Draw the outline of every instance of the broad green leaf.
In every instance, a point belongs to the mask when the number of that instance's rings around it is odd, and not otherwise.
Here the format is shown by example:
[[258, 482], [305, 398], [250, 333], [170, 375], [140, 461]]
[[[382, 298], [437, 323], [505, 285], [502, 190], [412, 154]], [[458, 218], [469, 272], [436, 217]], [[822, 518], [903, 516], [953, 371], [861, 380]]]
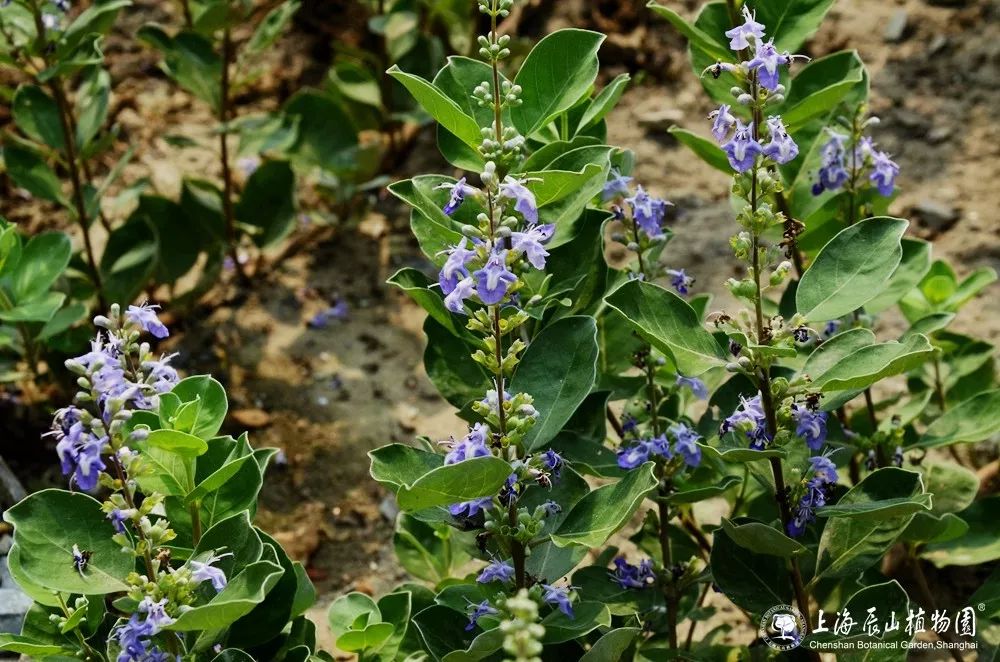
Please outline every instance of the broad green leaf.
[[84, 149], [97, 136], [107, 119], [111, 90], [111, 80], [110, 75], [104, 68], [95, 68], [82, 79], [75, 103], [77, 121], [76, 138], [77, 148]]
[[60, 114], [56, 102], [45, 92], [39, 87], [32, 85], [22, 85], [17, 89], [12, 102], [11, 112], [17, 127], [34, 140], [47, 145], [58, 151], [63, 150], [65, 143]]
[[31, 600], [42, 605], [52, 607], [60, 607], [58, 596], [51, 590], [39, 585], [29, 578], [21, 568], [20, 561], [20, 546], [12, 546], [6, 557], [7, 569], [10, 576], [25, 595]]
[[574, 506], [551, 538], [557, 546], [582, 545], [591, 548], [600, 546], [615, 532], [628, 521], [646, 496], [650, 495], [656, 488], [658, 483], [653, 471], [654, 463], [648, 463], [628, 472], [625, 477], [616, 483], [600, 487], [591, 492]]
[[[15, 526], [14, 544], [19, 549], [18, 558], [20, 569], [35, 585], [69, 594], [100, 595], [128, 590], [124, 580], [135, 567], [135, 559], [131, 554], [123, 552], [120, 545], [113, 541], [114, 529], [101, 510], [101, 503], [86, 494], [47, 489], [31, 495], [4, 513], [4, 520]], [[74, 565], [73, 545], [82, 551], [91, 551], [91, 557], [81, 574]]]
[[431, 289], [435, 284], [423, 273], [411, 267], [406, 267], [401, 269], [388, 279], [387, 283], [394, 285], [402, 290], [416, 303], [422, 308], [440, 325], [447, 329], [451, 334], [460, 337], [467, 334], [464, 326], [459, 322], [460, 318], [446, 309], [439, 289]]
[[809, 356], [799, 374], [801, 376], [808, 376], [812, 381], [834, 368], [848, 356], [864, 348], [874, 345], [876, 341], [876, 336], [871, 330], [861, 327], [847, 330], [820, 344]]
[[200, 406], [196, 420], [190, 432], [195, 435], [204, 439], [209, 439], [215, 436], [220, 428], [228, 410], [228, 401], [224, 387], [209, 375], [198, 375], [185, 378], [175, 385], [171, 392], [180, 398], [181, 402], [192, 402], [197, 400]]
[[532, 396], [539, 415], [523, 442], [529, 451], [543, 447], [556, 436], [590, 392], [595, 382], [598, 353], [596, 322], [590, 317], [575, 316], [561, 319], [546, 327], [529, 345], [510, 383], [510, 392], [515, 393], [523, 392]]
[[338, 648], [351, 652], [375, 649], [381, 646], [392, 636], [394, 629], [393, 625], [389, 623], [374, 623], [359, 630], [352, 630], [345, 633], [337, 639], [336, 644]]
[[280, 578], [283, 571], [280, 565], [267, 561], [259, 561], [249, 565], [241, 572], [229, 581], [226, 587], [207, 603], [184, 612], [166, 629], [180, 632], [219, 629], [227, 627], [249, 612], [264, 599]]
[[[893, 580], [882, 583], [866, 586], [855, 593], [839, 608], [839, 612], [863, 616], [874, 607], [875, 613], [881, 615], [892, 614], [901, 627], [884, 632], [884, 625], [878, 629], [879, 634], [867, 635], [863, 627], [854, 628], [848, 636], [832, 632], [834, 615], [828, 613], [825, 625], [827, 632], [810, 635], [810, 642], [816, 642], [819, 651], [834, 655], [839, 662], [866, 662], [872, 660], [891, 662], [903, 662], [909, 657], [907, 649], [903, 647], [904, 642], [908, 642], [913, 638], [912, 629], [907, 633], [906, 620], [911, 608], [908, 596], [898, 582]], [[823, 643], [834, 644], [827, 648]]]
[[594, 126], [608, 114], [617, 104], [630, 80], [630, 76], [626, 74], [620, 74], [606, 86], [602, 90], [592, 101], [583, 115], [576, 130], [577, 135]]
[[870, 345], [858, 349], [844, 357], [836, 364], [824, 372], [815, 376], [810, 388], [817, 388], [824, 392], [863, 389], [888, 377], [910, 371], [931, 358], [935, 351], [926, 337], [920, 334], [906, 335], [901, 342], [889, 342]]
[[393, 543], [396, 559], [404, 569], [414, 577], [435, 584], [447, 579], [454, 564], [453, 552], [449, 525], [438, 523], [426, 523], [404, 513], [399, 517]]
[[73, 253], [73, 246], [67, 236], [61, 232], [47, 232], [33, 236], [24, 247], [21, 253], [21, 260], [14, 271], [12, 287], [15, 302], [26, 303], [39, 297], [48, 291], [65, 270]]
[[232, 577], [249, 565], [262, 560], [263, 544], [260, 537], [250, 521], [249, 512], [243, 511], [219, 521], [206, 530], [192, 554], [192, 558], [213, 554], [218, 555], [227, 554], [212, 564], [225, 572], [227, 577]]
[[58, 656], [63, 659], [73, 659], [71, 655], [73, 651], [67, 646], [40, 642], [28, 637], [4, 633], [0, 633], [0, 651], [28, 656], [28, 659], [50, 659], [50, 656]]
[[39, 155], [25, 148], [7, 141], [3, 148], [3, 158], [7, 173], [16, 184], [25, 189], [34, 196], [69, 207], [70, 203], [62, 191], [61, 182], [55, 173]]
[[459, 106], [442, 91], [433, 84], [417, 76], [402, 71], [395, 64], [386, 73], [401, 83], [410, 93], [427, 113], [445, 129], [470, 147], [477, 149], [482, 140], [480, 129], [475, 120], [464, 112]]
[[296, 166], [316, 168], [336, 173], [350, 173], [357, 169], [358, 144], [358, 128], [350, 117], [330, 95], [307, 89], [297, 92], [285, 105], [282, 112], [297, 125], [297, 138], [288, 152]]
[[250, 54], [256, 54], [264, 52], [276, 42], [301, 6], [298, 0], [280, 3], [261, 20], [250, 39], [243, 48], [243, 52]]
[[739, 546], [758, 554], [770, 555], [787, 558], [801, 554], [807, 551], [806, 547], [797, 541], [789, 537], [778, 529], [761, 522], [741, 519], [735, 523], [726, 518], [722, 518], [721, 523], [723, 529], [728, 537]]
[[733, 170], [725, 153], [714, 141], [673, 125], [668, 131], [672, 135], [680, 142], [686, 146], [706, 163], [727, 175], [733, 175]]
[[51, 339], [67, 330], [77, 322], [87, 316], [88, 310], [87, 305], [79, 303], [72, 303], [58, 310], [56, 314], [46, 322], [45, 326], [40, 330], [37, 336], [38, 341], [43, 342]]
[[903, 252], [900, 264], [890, 278], [888, 285], [879, 295], [865, 304], [866, 311], [875, 314], [882, 312], [895, 304], [918, 285], [930, 268], [932, 247], [929, 242], [904, 236], [901, 243]]
[[247, 614], [230, 626], [230, 641], [239, 641], [245, 647], [263, 645], [279, 636], [293, 617], [292, 612], [299, 587], [295, 566], [278, 542], [257, 528], [257, 532], [264, 544], [264, 559], [278, 562], [283, 570], [281, 576], [262, 602], [257, 605]]
[[593, 565], [578, 569], [572, 574], [571, 584], [577, 588], [578, 594], [585, 596], [589, 600], [606, 605], [613, 616], [631, 616], [650, 612], [663, 598], [662, 592], [651, 584], [642, 589], [624, 588], [610, 578], [610, 571], [606, 565]]
[[948, 542], [964, 536], [970, 528], [966, 522], [953, 513], [946, 513], [942, 515], [936, 515], [925, 513], [917, 513], [906, 529], [901, 535], [900, 540], [920, 544]]
[[[605, 37], [601, 33], [576, 29], [563, 29], [549, 34], [537, 43], [527, 57], [515, 78], [515, 83], [522, 88], [522, 103], [512, 109], [511, 114], [514, 125], [523, 136], [529, 137], [550, 122], [560, 113], [569, 109], [588, 92], [596, 77], [599, 67], [597, 52]], [[476, 127], [476, 145], [482, 140]]]
[[862, 82], [864, 75], [864, 66], [856, 51], [842, 51], [811, 61], [796, 74], [780, 114], [790, 131], [819, 116], [828, 114], [854, 86]]
[[957, 538], [945, 542], [928, 544], [921, 555], [939, 568], [949, 566], [975, 566], [992, 562], [1000, 558], [1000, 538], [996, 534], [996, 513], [1000, 505], [1000, 497], [992, 496], [974, 502], [971, 506], [957, 515], [969, 525], [967, 533]]
[[453, 335], [432, 316], [425, 319], [423, 328], [427, 341], [423, 357], [425, 371], [441, 395], [450, 403], [460, 409], [472, 401], [480, 399], [492, 382], [481, 365], [472, 359], [472, 355], [479, 345], [464, 332], [459, 336]]
[[679, 373], [690, 376], [697, 376], [711, 368], [725, 363], [725, 356], [722, 348], [712, 335], [704, 328], [698, 315], [690, 305], [675, 294], [659, 286], [639, 281], [630, 281], [605, 298], [609, 306], [621, 313], [632, 327], [645, 339], [672, 359]]
[[814, 262], [803, 275], [796, 290], [796, 305], [799, 312], [811, 321], [824, 321], [838, 318], [856, 310], [882, 292], [899, 264], [902, 256], [901, 237], [909, 223], [905, 220], [883, 217], [875, 217], [860, 222], [840, 232], [822, 249]]
[[750, 5], [756, 12], [756, 19], [766, 26], [766, 36], [774, 41], [779, 52], [789, 51], [795, 54], [805, 41], [811, 37], [820, 26], [827, 12], [833, 4], [835, 0], [757, 0]]
[[611, 626], [611, 614], [607, 606], [599, 602], [583, 601], [573, 605], [574, 617], [570, 618], [557, 609], [541, 620], [541, 624], [545, 629], [545, 633], [542, 638], [542, 644], [551, 645], [573, 640], [601, 627], [605, 628]]
[[368, 452], [371, 462], [370, 472], [373, 479], [394, 492], [398, 491], [401, 487], [412, 484], [430, 471], [443, 465], [443, 456], [439, 454], [421, 450], [402, 444], [390, 444]]
[[818, 552], [817, 568], [813, 583], [825, 578], [855, 576], [880, 560], [913, 518], [914, 508], [907, 506], [897, 511], [890, 507], [887, 516], [879, 516], [879, 504], [893, 503], [896, 499], [919, 500], [924, 492], [920, 474], [890, 467], [880, 469], [870, 474], [846, 493], [832, 508], [837, 508], [838, 513], [856, 512], [859, 516], [832, 516], [823, 529]]
[[722, 528], [714, 533], [710, 562], [715, 583], [734, 604], [752, 613], [760, 613], [775, 605], [791, 604], [793, 592], [789, 575], [784, 562], [769, 554], [761, 554], [737, 545]]
[[713, 37], [697, 27], [689, 23], [674, 10], [663, 6], [651, 0], [646, 6], [658, 15], [666, 19], [680, 32], [686, 37], [692, 46], [705, 52], [718, 60], [729, 61], [733, 59], [734, 55], [731, 51], [719, 45], [718, 37]]
[[950, 409], [932, 423], [928, 427], [917, 443], [917, 447], [930, 448], [956, 443], [978, 442], [989, 438], [1000, 431], [1000, 389], [981, 393], [955, 407]]
[[8, 310], [0, 310], [0, 320], [8, 322], [34, 322], [49, 323], [63, 305], [66, 295], [60, 292], [48, 292], [40, 298], [30, 302], [22, 304]]
[[208, 449], [208, 443], [201, 438], [187, 433], [174, 430], [161, 429], [150, 432], [144, 443], [150, 447], [167, 451], [189, 458], [196, 457], [205, 453]]
[[159, 27], [148, 24], [139, 29], [137, 37], [158, 49], [163, 55], [163, 67], [167, 74], [186, 90], [198, 98], [208, 103], [214, 111], [218, 112], [220, 106], [222, 61], [212, 44], [206, 37], [191, 31], [183, 31], [172, 38]]
[[459, 463], [438, 467], [425, 474], [412, 483], [402, 485], [397, 495], [400, 508], [405, 511], [415, 511], [433, 507], [449, 505], [495, 494], [502, 486], [511, 472], [509, 463], [499, 458], [491, 456], [470, 459]]
[[964, 510], [972, 504], [979, 490], [980, 480], [976, 473], [964, 467], [953, 463], [936, 460], [935, 462], [926, 464], [923, 469], [923, 479], [926, 491], [934, 495], [932, 513], [939, 515], [949, 513], [957, 513]]
[[[735, 485], [743, 482], [741, 477], [733, 475], [727, 475], [720, 478], [713, 484], [701, 486], [675, 485], [675, 490], [662, 499], [668, 503], [673, 504], [686, 504], [693, 503], [722, 495]], [[725, 453], [720, 453], [720, 457], [726, 459]]]
[[381, 612], [373, 599], [363, 593], [351, 592], [336, 599], [331, 605], [327, 613], [328, 623], [333, 634], [338, 638], [358, 625], [381, 622]]
[[220, 468], [203, 480], [192, 490], [184, 495], [185, 502], [190, 503], [199, 502], [212, 492], [219, 489], [241, 470], [244, 463], [254, 460], [252, 455], [246, 455], [229, 460]]
[[296, 210], [295, 193], [295, 176], [288, 161], [270, 161], [266, 162], [254, 171], [246, 183], [242, 194], [235, 210], [239, 221], [255, 229], [251, 236], [256, 245], [263, 248], [272, 246], [286, 237], [295, 227]]
[[596, 176], [600, 175], [603, 171], [602, 166], [595, 164], [586, 164], [583, 169], [578, 172], [559, 170], [548, 170], [524, 173], [524, 178], [529, 180], [527, 186], [535, 196], [537, 207], [542, 208], [564, 199], [578, 191]]
[[[444, 214], [442, 209], [448, 194], [445, 190], [437, 193], [439, 197], [433, 198], [437, 185], [445, 183], [453, 183], [453, 179], [433, 176], [419, 176], [412, 179], [393, 183], [387, 188], [391, 193], [414, 208], [411, 217], [411, 229], [416, 237], [424, 254], [438, 266], [442, 266], [446, 259], [442, 253], [463, 239], [459, 224], [450, 217]], [[461, 207], [454, 216], [458, 216], [464, 211]]]
[[710, 457], [716, 457], [724, 462], [735, 463], [743, 463], [759, 461], [774, 457], [783, 458], [788, 454], [784, 448], [773, 447], [762, 450], [749, 449], [749, 444], [744, 435], [733, 432], [721, 436], [715, 436], [709, 441], [714, 443], [698, 443], [699, 447]]
[[635, 627], [622, 627], [613, 629], [603, 634], [585, 654], [580, 658], [580, 662], [603, 662], [624, 659], [625, 652], [640, 633], [640, 629]]

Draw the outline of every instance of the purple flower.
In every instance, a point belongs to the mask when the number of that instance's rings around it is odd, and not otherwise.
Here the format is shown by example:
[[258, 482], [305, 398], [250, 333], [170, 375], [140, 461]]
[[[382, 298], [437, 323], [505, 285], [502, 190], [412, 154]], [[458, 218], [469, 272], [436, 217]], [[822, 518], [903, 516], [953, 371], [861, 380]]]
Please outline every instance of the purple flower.
[[799, 152], [799, 148], [793, 139], [789, 136], [781, 118], [776, 116], [773, 116], [768, 118], [766, 123], [770, 133], [770, 142], [764, 146], [763, 151], [764, 155], [770, 158], [779, 164], [785, 164], [796, 158]]
[[605, 184], [602, 191], [602, 200], [606, 202], [620, 195], [623, 196], [630, 192], [630, 184], [633, 180], [633, 177], [622, 175], [616, 170], [612, 170], [610, 179]]
[[630, 446], [620, 448], [617, 452], [617, 462], [619, 467], [623, 469], [633, 469], [645, 463], [649, 458], [651, 448], [647, 441], [641, 440]]
[[669, 439], [665, 433], [657, 437], [653, 437], [647, 441], [650, 454], [659, 456], [665, 459], [669, 459], [673, 456], [673, 452], [671, 451]]
[[614, 559], [615, 569], [610, 574], [612, 580], [618, 583], [621, 588], [626, 589], [642, 589], [652, 585], [655, 581], [655, 576], [653, 570], [651, 559], [644, 559], [638, 566], [629, 564], [624, 557], [618, 557]]
[[514, 578], [515, 568], [504, 561], [498, 561], [494, 560], [482, 570], [477, 579], [477, 583], [489, 583], [494, 581], [507, 582]]
[[486, 615], [495, 615], [499, 613], [496, 609], [491, 606], [487, 600], [484, 600], [477, 604], [470, 603], [469, 608], [469, 622], [465, 627], [465, 631], [472, 631], [478, 624], [479, 618]]
[[817, 451], [821, 449], [827, 437], [827, 427], [826, 423], [828, 414], [822, 411], [814, 411], [809, 408], [793, 405], [792, 416], [797, 421], [796, 435], [803, 439], [811, 450]]
[[349, 307], [347, 303], [344, 299], [338, 298], [332, 306], [319, 312], [310, 319], [308, 323], [310, 327], [319, 329], [326, 328], [329, 324], [331, 320], [344, 321], [348, 318], [349, 311]]
[[461, 242], [449, 250], [447, 259], [439, 274], [439, 283], [443, 293], [447, 295], [453, 291], [461, 279], [469, 276], [467, 265], [476, 255], [476, 251], [467, 248], [467, 239], [463, 238]]
[[556, 605], [560, 611], [570, 618], [574, 618], [574, 613], [572, 607], [568, 589], [553, 586], [549, 584], [542, 584], [543, 591], [543, 600], [547, 603]]
[[545, 259], [549, 254], [543, 246], [553, 235], [556, 226], [552, 224], [537, 226], [530, 226], [523, 232], [511, 232], [511, 250], [518, 254], [524, 254], [535, 269], [542, 270], [545, 266]]
[[772, 40], [767, 42], [757, 41], [755, 56], [747, 65], [751, 71], [756, 70], [760, 84], [769, 91], [775, 91], [779, 83], [779, 75], [778, 66], [789, 64], [791, 57], [787, 54], [780, 54], [776, 49]]
[[565, 465], [565, 462], [561, 455], [554, 450], [548, 448], [541, 456], [543, 465], [549, 469], [555, 478], [559, 477], [563, 466]]
[[146, 596], [138, 607], [139, 612], [146, 614], [146, 624], [152, 625], [150, 634], [153, 636], [176, 621], [165, 612], [165, 607], [168, 598], [164, 598], [155, 603], [150, 596]]
[[117, 639], [120, 649], [121, 649], [116, 662], [136, 662], [147, 659], [150, 638], [153, 634], [154, 625], [149, 620], [139, 621], [139, 614], [132, 614], [128, 622], [118, 628], [114, 635]]
[[221, 559], [232, 554], [229, 553], [220, 555], [213, 555], [206, 562], [190, 561], [191, 576], [195, 583], [200, 583], [209, 580], [217, 592], [225, 588], [227, 584], [227, 579], [224, 571], [211, 565]]
[[461, 516], [472, 518], [484, 510], [492, 505], [492, 497], [481, 498], [455, 504], [453, 504], [448, 508], [451, 515], [456, 517]]
[[689, 467], [696, 467], [700, 464], [701, 458], [701, 450], [697, 443], [701, 436], [685, 424], [679, 423], [674, 425], [670, 428], [670, 432], [674, 435], [675, 443], [674, 448], [679, 455], [684, 458], [685, 464]]
[[899, 173], [899, 166], [890, 159], [889, 155], [881, 151], [873, 153], [873, 170], [869, 178], [873, 182], [875, 182], [880, 195], [887, 197], [893, 194], [895, 184], [895, 180]]
[[726, 153], [731, 166], [738, 172], [745, 172], [753, 167], [756, 156], [762, 154], [763, 149], [759, 142], [753, 137], [751, 126], [737, 119], [734, 133], [730, 140], [721, 146]]
[[485, 426], [481, 423], [477, 423], [470, 431], [468, 435], [460, 441], [454, 443], [450, 451], [446, 454], [444, 463], [447, 465], [453, 464], [477, 457], [484, 457], [492, 454], [486, 444], [487, 434]]
[[837, 190], [847, 182], [849, 175], [845, 167], [846, 159], [846, 135], [827, 129], [830, 138], [821, 149], [821, 166], [818, 172], [818, 181], [814, 185], [812, 191], [814, 195], [819, 195], [825, 190]]
[[763, 40], [765, 26], [755, 21], [755, 14], [750, 12], [748, 7], [744, 4], [743, 9], [744, 24], [743, 24], [725, 32], [725, 36], [730, 38], [730, 48], [735, 51], [739, 51], [750, 47], [750, 43], [749, 38], [754, 38], [758, 44]]
[[670, 203], [668, 201], [650, 196], [642, 186], [638, 186], [636, 194], [632, 197], [626, 199], [632, 210], [633, 219], [638, 227], [651, 239], [662, 238], [664, 234], [661, 226], [666, 213], [666, 208]]
[[562, 508], [559, 504], [552, 500], [548, 500], [541, 504], [546, 516], [551, 516], [562, 512]]
[[510, 285], [517, 281], [517, 277], [508, 270], [506, 263], [507, 250], [500, 250], [492, 254], [484, 267], [473, 274], [476, 280], [476, 293], [485, 305], [494, 305], [502, 301], [506, 294]]
[[135, 513], [135, 511], [130, 509], [126, 510], [123, 510], [115, 508], [107, 515], [117, 533], [125, 533], [125, 528], [124, 523], [130, 519]]
[[708, 389], [702, 380], [692, 377], [686, 377], [678, 374], [675, 383], [678, 388], [686, 387], [690, 389], [693, 395], [699, 399], [704, 400], [708, 398]]
[[762, 450], [773, 438], [768, 432], [766, 416], [762, 404], [760, 393], [749, 399], [741, 398], [741, 404], [734, 413], [723, 421], [720, 430], [720, 435], [736, 430], [741, 431], [751, 443], [750, 448], [756, 450]]
[[826, 492], [838, 479], [835, 465], [826, 456], [815, 456], [810, 458], [812, 477], [805, 482], [805, 491], [795, 509], [795, 515], [788, 524], [787, 531], [790, 536], [799, 537], [804, 533], [806, 525], [815, 519], [815, 509], [826, 504]]
[[689, 289], [694, 282], [694, 279], [687, 275], [684, 269], [677, 270], [668, 269], [666, 273], [671, 277], [671, 285], [677, 292], [683, 296], [689, 294]]
[[731, 114], [729, 105], [723, 104], [720, 108], [710, 113], [708, 118], [713, 120], [712, 133], [719, 143], [723, 143], [730, 131], [735, 125], [737, 121], [735, 117]]
[[500, 196], [515, 200], [514, 209], [522, 214], [523, 218], [530, 224], [535, 225], [538, 221], [538, 213], [536, 201], [534, 194], [525, 186], [523, 181], [507, 176], [500, 186]]
[[107, 436], [98, 437], [85, 427], [80, 417], [81, 411], [71, 406], [57, 411], [53, 423], [53, 430], [49, 433], [57, 438], [56, 450], [59, 457], [63, 475], [72, 475], [71, 482], [76, 484], [83, 491], [90, 491], [96, 488], [100, 473], [105, 470], [106, 466], [101, 457], [108, 443]]
[[471, 277], [466, 277], [457, 283], [450, 293], [448, 293], [444, 300], [445, 307], [450, 311], [457, 314], [465, 314], [464, 301], [472, 296], [475, 291], [475, 280]]
[[161, 307], [157, 305], [144, 304], [140, 306], [130, 305], [125, 313], [125, 317], [128, 322], [138, 325], [142, 329], [157, 338], [164, 338], [169, 336], [169, 332], [166, 326], [161, 323], [155, 311]]
[[478, 189], [468, 185], [465, 177], [463, 177], [453, 184], [449, 183], [444, 183], [435, 187], [435, 191], [445, 189], [450, 190], [450, 196], [449, 200], [443, 208], [443, 212], [450, 217], [463, 203], [466, 196], [477, 193]]

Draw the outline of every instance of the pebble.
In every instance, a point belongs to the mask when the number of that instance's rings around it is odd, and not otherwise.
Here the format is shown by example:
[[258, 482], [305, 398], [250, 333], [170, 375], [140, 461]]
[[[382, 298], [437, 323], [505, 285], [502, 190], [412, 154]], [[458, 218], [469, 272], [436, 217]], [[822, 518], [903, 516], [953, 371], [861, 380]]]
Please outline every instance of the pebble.
[[935, 127], [928, 132], [927, 139], [931, 144], [937, 144], [945, 142], [952, 135], [953, 131], [952, 127], [944, 125]]
[[884, 30], [884, 37], [885, 41], [892, 43], [903, 41], [906, 35], [908, 23], [908, 12], [904, 9], [899, 7], [891, 16]]
[[390, 495], [384, 498], [380, 503], [378, 509], [380, 514], [389, 522], [395, 522], [396, 518], [399, 513], [399, 509], [394, 496]]
[[920, 224], [935, 232], [944, 232], [958, 220], [960, 214], [955, 208], [945, 203], [931, 199], [923, 199], [912, 208], [913, 214], [919, 218]]
[[255, 429], [265, 427], [270, 423], [271, 419], [270, 415], [264, 410], [256, 408], [250, 409], [239, 409], [231, 412], [231, 417], [240, 425], [249, 429]]

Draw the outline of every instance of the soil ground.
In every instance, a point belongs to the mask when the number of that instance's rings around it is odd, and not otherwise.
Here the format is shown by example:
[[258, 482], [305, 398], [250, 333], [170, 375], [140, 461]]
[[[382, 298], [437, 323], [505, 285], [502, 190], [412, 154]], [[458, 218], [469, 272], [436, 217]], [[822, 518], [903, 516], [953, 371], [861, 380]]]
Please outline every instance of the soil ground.
[[[231, 430], [250, 428], [254, 445], [281, 447], [288, 463], [270, 470], [258, 520], [304, 562], [325, 600], [348, 590], [381, 591], [402, 576], [392, 560], [391, 506], [382, 490], [368, 478], [366, 451], [390, 442], [412, 440], [417, 434], [444, 439], [462, 427], [422, 372], [422, 312], [383, 281], [399, 266], [424, 264], [408, 232], [407, 214], [383, 192], [376, 196], [374, 210], [359, 223], [343, 227], [315, 247], [281, 260], [232, 306], [211, 300], [176, 322], [167, 350], [181, 352], [180, 365], [190, 373], [211, 371], [231, 389]], [[935, 240], [935, 254], [951, 261], [962, 274], [982, 265], [1000, 270], [1000, 147], [1000, 130], [992, 115], [1000, 103], [1000, 11], [992, 0], [839, 0], [821, 29], [804, 50], [813, 57], [843, 48], [857, 48], [872, 72], [873, 112], [883, 118], [874, 138], [899, 162], [902, 193], [892, 206], [894, 215], [913, 218], [911, 233]], [[533, 2], [520, 27], [528, 36], [568, 25], [616, 31], [602, 54], [604, 77], [629, 69], [638, 83], [609, 118], [609, 142], [636, 151], [638, 182], [675, 202], [682, 212], [664, 260], [695, 275], [697, 289], [717, 294], [715, 308], [729, 301], [719, 286], [733, 273], [727, 240], [733, 230], [726, 177], [698, 161], [665, 132], [671, 123], [707, 134], [708, 101], [687, 64], [682, 41], [667, 24], [652, 18], [638, 2]], [[211, 144], [208, 110], [172, 87], [155, 69], [156, 55], [122, 36], [147, 21], [175, 22], [170, 3], [139, 1], [108, 49], [117, 86], [116, 117], [141, 157], [125, 172], [126, 184], [148, 176], [159, 193], [174, 195], [185, 173], [210, 174], [216, 167], [212, 150], [171, 147], [167, 135], [190, 135]], [[275, 107], [298, 82], [315, 83], [322, 70], [316, 59], [338, 23], [337, 13], [316, 10], [282, 44], [273, 61], [282, 78], [267, 75], [241, 98], [241, 112]], [[961, 314], [954, 327], [1000, 341], [1000, 297], [995, 286]], [[410, 156], [390, 173], [395, 180], [420, 172], [448, 172], [433, 156], [432, 132], [424, 130]], [[38, 228], [62, 225], [60, 220], [35, 203], [16, 199], [0, 203], [0, 213]], [[348, 303], [349, 315], [320, 329], [310, 328], [306, 321], [337, 298]], [[35, 466], [19, 444], [13, 463], [30, 487], [55, 478], [28, 472]], [[886, 38], [887, 26], [905, 14], [905, 27], [892, 44]], [[696, 2], [673, 2], [693, 14]]]

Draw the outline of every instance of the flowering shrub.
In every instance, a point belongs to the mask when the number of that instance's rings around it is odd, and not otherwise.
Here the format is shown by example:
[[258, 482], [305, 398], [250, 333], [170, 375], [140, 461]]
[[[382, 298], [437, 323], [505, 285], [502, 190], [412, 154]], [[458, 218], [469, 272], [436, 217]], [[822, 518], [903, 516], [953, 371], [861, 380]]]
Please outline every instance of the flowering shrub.
[[[155, 305], [129, 306], [123, 311], [115, 304], [108, 315], [94, 318], [98, 332], [88, 352], [65, 363], [77, 377], [80, 389], [73, 404], [55, 412], [51, 433], [70, 491], [49, 489], [31, 495], [3, 514], [15, 528], [14, 544], [7, 559], [12, 577], [35, 602], [26, 616], [21, 636], [0, 635], [0, 650], [25, 654], [35, 659], [136, 660], [211, 659], [306, 659], [314, 645], [314, 627], [302, 617], [315, 595], [301, 565], [290, 561], [278, 543], [251, 524], [266, 467], [275, 449], [251, 449], [245, 434], [238, 439], [217, 434], [228, 409], [224, 387], [206, 375], [181, 379], [170, 363], [174, 355], [156, 355], [142, 335], [165, 338], [170, 332], [158, 319]], [[103, 503], [87, 494], [100, 492]]]

